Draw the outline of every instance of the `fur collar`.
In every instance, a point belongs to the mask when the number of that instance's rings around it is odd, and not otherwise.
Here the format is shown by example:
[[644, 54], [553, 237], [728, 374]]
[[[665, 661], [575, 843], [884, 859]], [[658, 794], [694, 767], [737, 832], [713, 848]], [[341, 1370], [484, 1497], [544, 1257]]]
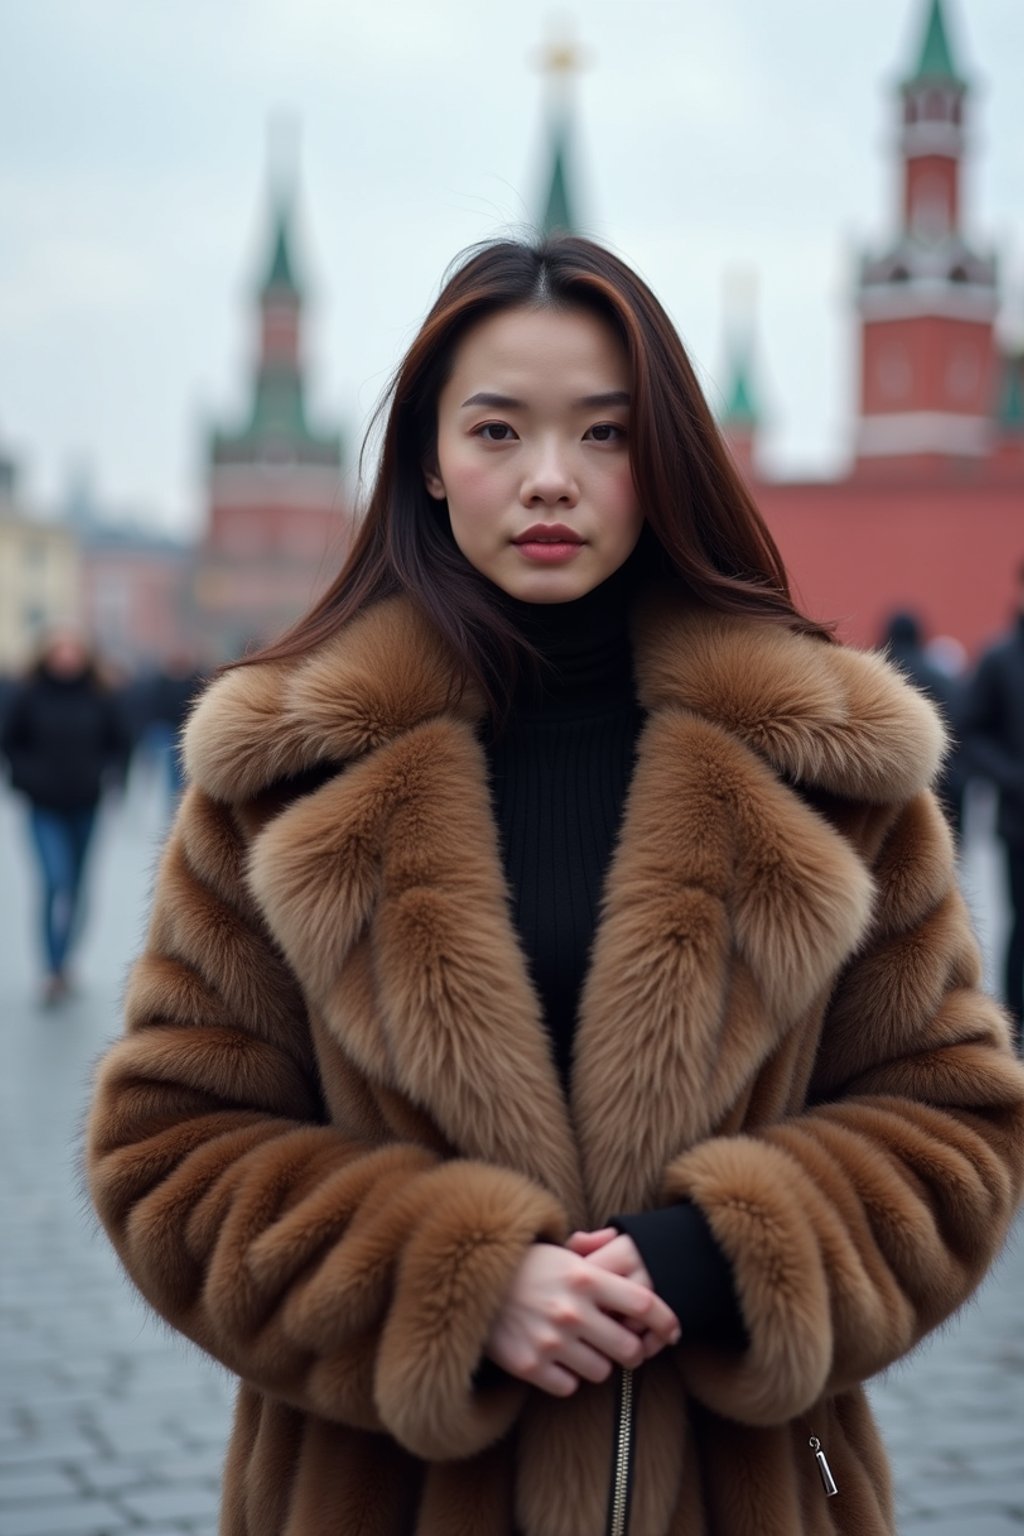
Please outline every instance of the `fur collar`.
[[[789, 780], [873, 804], [902, 802], [932, 782], [945, 749], [944, 733], [934, 710], [882, 656], [823, 643], [755, 620], [729, 617], [683, 604], [668, 588], [655, 586], [634, 604], [631, 621], [638, 700], [650, 712], [673, 707], [693, 712], [739, 738]], [[228, 673], [209, 688], [194, 711], [184, 738], [188, 775], [218, 800], [233, 804], [248, 801], [277, 780], [304, 772], [324, 761], [343, 761], [360, 756], [424, 721], [444, 713], [473, 722], [483, 716], [483, 701], [471, 687], [454, 707], [446, 703], [453, 670], [442, 641], [410, 599], [397, 595], [374, 605], [311, 656], [293, 662], [260, 664]]]

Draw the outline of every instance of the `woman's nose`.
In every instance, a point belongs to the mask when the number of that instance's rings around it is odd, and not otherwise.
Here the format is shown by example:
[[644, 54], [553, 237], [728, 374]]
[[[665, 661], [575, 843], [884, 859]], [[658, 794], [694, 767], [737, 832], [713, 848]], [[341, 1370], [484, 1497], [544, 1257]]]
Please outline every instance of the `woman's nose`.
[[578, 488], [574, 474], [565, 457], [553, 448], [538, 455], [525, 474], [521, 487], [521, 500], [524, 505], [531, 505], [536, 503], [574, 505], [578, 498]]

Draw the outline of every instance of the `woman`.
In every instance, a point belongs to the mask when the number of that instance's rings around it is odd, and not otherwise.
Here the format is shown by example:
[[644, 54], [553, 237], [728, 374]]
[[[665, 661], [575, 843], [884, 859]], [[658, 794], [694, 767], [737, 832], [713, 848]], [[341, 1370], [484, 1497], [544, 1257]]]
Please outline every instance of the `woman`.
[[599, 1536], [760, 1536], [893, 1531], [888, 1471], [860, 1384], [903, 1354], [972, 1292], [1005, 1236], [1021, 1186], [1024, 1088], [1000, 1009], [980, 993], [978, 951], [953, 878], [949, 835], [929, 789], [944, 745], [936, 714], [882, 659], [845, 650], [793, 607], [778, 553], [724, 450], [676, 333], [647, 287], [612, 254], [565, 236], [536, 247], [508, 241], [480, 249], [450, 278], [397, 374], [370, 506], [346, 567], [324, 599], [278, 644], [222, 676], [201, 700], [186, 733], [190, 785], [164, 858], [148, 942], [128, 992], [126, 1035], [102, 1065], [88, 1135], [93, 1198], [131, 1276], [161, 1314], [242, 1377], [225, 1479], [222, 1531], [230, 1536]]
[[115, 702], [102, 683], [95, 663], [79, 633], [69, 628], [53, 632], [33, 669], [11, 699], [0, 736], [0, 750], [9, 762], [12, 787], [24, 794], [29, 802], [32, 838], [39, 868], [42, 898], [41, 935], [46, 972], [42, 1001], [49, 1006], [63, 999], [70, 989], [67, 967], [70, 950], [81, 927], [83, 878], [99, 802], [106, 782], [124, 768], [127, 746]]

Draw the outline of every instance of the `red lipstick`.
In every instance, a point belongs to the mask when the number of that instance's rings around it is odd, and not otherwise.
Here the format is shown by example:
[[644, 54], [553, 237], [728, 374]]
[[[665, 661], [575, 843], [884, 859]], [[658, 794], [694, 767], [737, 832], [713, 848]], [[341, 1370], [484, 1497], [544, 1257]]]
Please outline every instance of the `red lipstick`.
[[513, 541], [527, 559], [537, 563], [552, 564], [562, 563], [574, 557], [584, 545], [584, 540], [572, 529], [563, 523], [532, 525]]

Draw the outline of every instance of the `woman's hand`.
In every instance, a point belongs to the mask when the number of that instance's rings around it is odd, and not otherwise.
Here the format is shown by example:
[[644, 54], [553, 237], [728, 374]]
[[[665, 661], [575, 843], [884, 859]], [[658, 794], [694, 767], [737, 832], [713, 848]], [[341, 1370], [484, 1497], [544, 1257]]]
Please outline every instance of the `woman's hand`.
[[[614, 1273], [653, 1290], [651, 1277], [632, 1238], [613, 1227], [609, 1227], [591, 1232], [576, 1232], [568, 1239], [568, 1248], [607, 1272]], [[654, 1334], [645, 1322], [639, 1328], [647, 1359], [663, 1349], [666, 1342], [673, 1343], [678, 1341], [678, 1326], [675, 1339], [666, 1340]]]
[[591, 1232], [580, 1231], [572, 1234], [566, 1243], [569, 1250], [592, 1260], [601, 1267], [652, 1289], [651, 1278], [632, 1239], [611, 1226]]
[[484, 1348], [486, 1354], [509, 1373], [555, 1396], [571, 1396], [581, 1381], [604, 1382], [615, 1364], [633, 1368], [679, 1337], [678, 1322], [670, 1309], [650, 1288], [567, 1249], [538, 1241], [530, 1248], [516, 1273]]

